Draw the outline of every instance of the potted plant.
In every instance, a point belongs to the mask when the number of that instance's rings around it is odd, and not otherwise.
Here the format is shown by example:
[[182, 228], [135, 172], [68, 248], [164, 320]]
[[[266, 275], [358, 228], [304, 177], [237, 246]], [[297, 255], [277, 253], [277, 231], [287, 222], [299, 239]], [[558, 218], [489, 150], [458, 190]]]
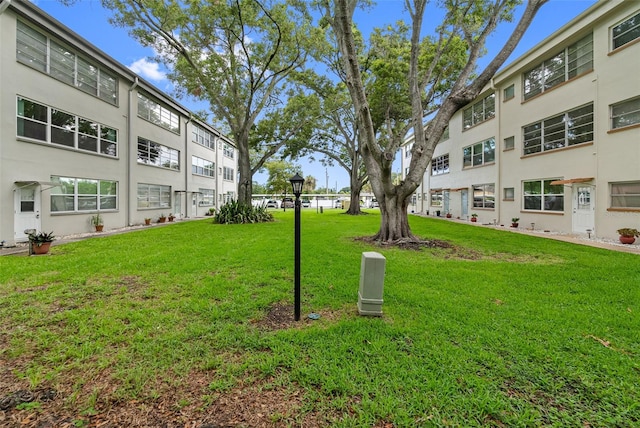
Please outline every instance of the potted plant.
[[150, 225], [151, 223], [151, 218], [145, 218], [144, 221], [145, 221], [145, 225]]
[[617, 230], [617, 234], [618, 232], [620, 236], [619, 238], [620, 242], [624, 244], [632, 244], [635, 242], [635, 238], [640, 236], [640, 231], [634, 228], [622, 228]]
[[42, 232], [34, 232], [27, 235], [30, 243], [30, 251], [34, 254], [45, 254], [49, 251], [51, 243], [55, 238], [54, 237], [53, 232], [48, 233]]
[[96, 215], [92, 216], [90, 220], [91, 224], [95, 227], [95, 231], [100, 233], [103, 229], [103, 219], [100, 214], [99, 211]]
[[518, 224], [519, 218], [517, 217], [515, 217], [511, 219], [512, 222], [511, 227], [516, 228], [518, 227], [519, 223]]
[[452, 214], [449, 212], [447, 212], [446, 217], [447, 218], [452, 218]]
[[472, 215], [471, 213], [471, 217], [470, 221], [473, 222], [477, 222], [477, 217], [479, 216], [475, 213], [473, 213]]
[[168, 221], [171, 222], [173, 222], [175, 218], [174, 214], [172, 213], [170, 213], [168, 217]]
[[161, 214], [160, 215], [158, 219], [158, 223], [165, 223], [166, 221], [166, 217], [163, 213]]

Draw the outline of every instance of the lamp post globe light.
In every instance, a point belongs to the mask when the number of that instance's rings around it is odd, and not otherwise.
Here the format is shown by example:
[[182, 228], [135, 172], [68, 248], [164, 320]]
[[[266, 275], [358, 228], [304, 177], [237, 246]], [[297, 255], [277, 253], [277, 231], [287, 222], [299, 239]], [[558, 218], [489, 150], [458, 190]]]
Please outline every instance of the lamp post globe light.
[[294, 235], [295, 239], [294, 260], [294, 317], [295, 321], [300, 321], [300, 217], [301, 205], [300, 196], [302, 192], [302, 188], [305, 180], [297, 173], [290, 179], [295, 197], [295, 216]]

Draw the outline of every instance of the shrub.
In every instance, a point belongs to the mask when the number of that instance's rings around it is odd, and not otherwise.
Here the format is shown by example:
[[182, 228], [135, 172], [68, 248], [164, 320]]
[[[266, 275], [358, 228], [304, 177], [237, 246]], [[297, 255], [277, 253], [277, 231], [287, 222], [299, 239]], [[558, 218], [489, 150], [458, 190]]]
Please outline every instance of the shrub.
[[258, 223], [265, 222], [269, 222], [273, 221], [273, 217], [271, 213], [267, 211], [266, 206], [257, 206], [242, 204], [236, 201], [230, 201], [221, 207], [215, 215], [214, 220], [215, 223], [224, 224]]

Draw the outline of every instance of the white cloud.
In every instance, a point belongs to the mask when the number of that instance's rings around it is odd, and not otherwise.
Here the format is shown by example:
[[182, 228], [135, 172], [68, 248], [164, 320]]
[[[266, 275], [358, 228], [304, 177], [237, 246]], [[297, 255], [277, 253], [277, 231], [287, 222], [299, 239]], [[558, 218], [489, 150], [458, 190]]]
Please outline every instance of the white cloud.
[[128, 68], [142, 77], [154, 81], [160, 81], [166, 79], [166, 73], [159, 69], [159, 64], [147, 61], [147, 59], [143, 58], [132, 63]]

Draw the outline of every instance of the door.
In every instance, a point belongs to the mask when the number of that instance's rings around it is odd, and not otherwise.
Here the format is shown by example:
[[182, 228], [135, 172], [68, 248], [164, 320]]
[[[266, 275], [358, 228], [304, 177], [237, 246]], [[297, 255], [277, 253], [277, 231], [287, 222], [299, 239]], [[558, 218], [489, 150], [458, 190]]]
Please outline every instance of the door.
[[462, 189], [461, 192], [461, 218], [465, 220], [468, 216], [468, 190], [466, 189]]
[[446, 215], [450, 210], [450, 203], [449, 192], [450, 191], [446, 190], [444, 191], [443, 192], [443, 206], [444, 214]]
[[581, 185], [574, 185], [572, 190], [573, 196], [573, 217], [572, 221], [573, 225], [573, 232], [583, 234], [594, 231], [595, 221], [595, 204], [593, 190], [591, 186]]
[[14, 240], [17, 242], [24, 242], [28, 240], [28, 234], [24, 231], [30, 229], [41, 230], [40, 207], [40, 193], [38, 184], [27, 184], [17, 188], [14, 192], [15, 197], [14, 204], [15, 208], [14, 225]]

